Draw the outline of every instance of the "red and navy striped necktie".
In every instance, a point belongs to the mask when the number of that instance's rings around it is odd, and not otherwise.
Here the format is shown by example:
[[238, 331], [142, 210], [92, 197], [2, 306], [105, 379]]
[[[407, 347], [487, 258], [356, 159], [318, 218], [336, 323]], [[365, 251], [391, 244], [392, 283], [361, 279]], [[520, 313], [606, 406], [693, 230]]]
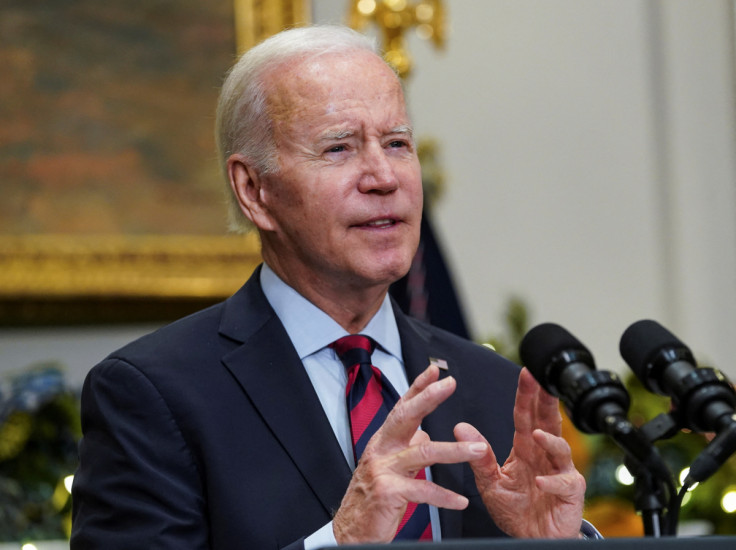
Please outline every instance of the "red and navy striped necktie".
[[[390, 411], [399, 399], [397, 392], [379, 369], [371, 365], [371, 355], [375, 347], [375, 342], [365, 335], [349, 335], [338, 340], [330, 345], [335, 350], [348, 372], [348, 380], [346, 390], [346, 400], [349, 413], [354, 455], [356, 466], [368, 441], [383, 423]], [[399, 526], [395, 539], [432, 540], [428, 504], [409, 503]], [[417, 475], [416, 479], [426, 479], [425, 472], [422, 468]]]

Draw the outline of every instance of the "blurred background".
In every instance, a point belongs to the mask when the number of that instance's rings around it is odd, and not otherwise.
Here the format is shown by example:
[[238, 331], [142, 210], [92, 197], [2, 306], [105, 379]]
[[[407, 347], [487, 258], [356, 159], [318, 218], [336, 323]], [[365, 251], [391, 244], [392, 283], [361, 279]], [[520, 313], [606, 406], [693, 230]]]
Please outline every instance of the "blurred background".
[[[514, 358], [519, 338], [531, 326], [548, 320], [565, 326], [592, 350], [599, 368], [621, 372], [632, 390], [633, 414], [644, 421], [669, 405], [635, 385], [618, 353], [618, 340], [628, 325], [642, 318], [656, 319], [687, 343], [701, 364], [716, 367], [736, 379], [730, 346], [736, 331], [736, 7], [734, 0], [451, 0], [428, 2], [406, 0], [385, 3], [397, 11], [428, 4], [428, 20], [398, 25], [411, 68], [404, 80], [417, 136], [422, 143], [432, 236], [447, 276], [439, 287], [450, 291], [468, 336]], [[324, 0], [307, 2], [189, 1], [113, 2], [0, 0], [0, 66], [8, 76], [0, 84], [0, 270], [0, 291], [0, 375], [3, 379], [0, 442], [0, 540], [64, 537], [69, 505], [62, 486], [74, 467], [74, 445], [80, 432], [74, 403], [87, 370], [114, 349], [180, 315], [224, 296], [247, 278], [258, 259], [252, 243], [226, 245], [214, 260], [201, 260], [210, 240], [225, 238], [225, 217], [211, 131], [218, 85], [243, 42], [244, 28], [290, 10], [315, 23], [354, 23], [383, 42], [385, 30], [370, 15], [380, 2]], [[84, 274], [112, 243], [123, 243], [115, 258], [145, 255], [145, 268], [200, 272], [202, 265], [222, 262], [217, 289], [189, 286], [187, 291], [166, 293], [172, 279], [159, 279], [157, 290], [135, 295], [127, 286], [140, 272], [115, 283], [130, 294], [118, 293], [85, 281], [69, 294], [29, 290], [29, 279], [47, 279], [38, 262], [61, 250], [91, 250], [72, 270]], [[589, 483], [590, 517], [608, 537], [639, 533], [642, 522], [630, 510], [631, 486], [622, 482], [617, 450], [598, 438], [581, 436], [571, 429], [569, 435]], [[682, 516], [694, 533], [736, 533], [735, 505], [722, 504], [736, 487], [732, 460], [717, 475], [694, 490]], [[683, 434], [666, 445], [674, 469], [684, 468], [706, 442], [698, 434]], [[144, 255], [138, 241], [160, 236], [205, 242], [188, 248], [184, 261], [169, 249]]]

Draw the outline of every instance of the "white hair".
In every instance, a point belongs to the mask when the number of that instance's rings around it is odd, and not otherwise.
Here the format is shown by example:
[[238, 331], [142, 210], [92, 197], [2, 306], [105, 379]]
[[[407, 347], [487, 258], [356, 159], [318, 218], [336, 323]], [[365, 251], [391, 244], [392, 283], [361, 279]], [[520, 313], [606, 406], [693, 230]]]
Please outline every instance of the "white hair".
[[234, 153], [243, 154], [260, 174], [275, 173], [278, 168], [277, 153], [273, 138], [271, 122], [267, 107], [264, 77], [267, 70], [296, 57], [310, 58], [326, 54], [366, 50], [378, 54], [375, 41], [347, 27], [339, 26], [310, 26], [286, 30], [272, 36], [244, 53], [227, 74], [217, 103], [215, 133], [219, 161], [227, 183], [230, 229], [239, 232], [249, 231], [253, 226], [240, 210], [237, 199], [230, 188], [227, 167], [228, 158]]

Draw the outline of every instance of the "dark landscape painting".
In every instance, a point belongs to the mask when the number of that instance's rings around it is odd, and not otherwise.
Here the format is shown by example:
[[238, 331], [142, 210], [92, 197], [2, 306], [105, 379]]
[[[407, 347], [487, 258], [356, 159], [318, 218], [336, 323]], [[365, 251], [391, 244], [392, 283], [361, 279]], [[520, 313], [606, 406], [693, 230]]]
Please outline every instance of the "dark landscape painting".
[[213, 127], [216, 98], [223, 74], [234, 60], [235, 47], [232, 0], [0, 0], [0, 234], [223, 234], [225, 230], [224, 187], [215, 158]]

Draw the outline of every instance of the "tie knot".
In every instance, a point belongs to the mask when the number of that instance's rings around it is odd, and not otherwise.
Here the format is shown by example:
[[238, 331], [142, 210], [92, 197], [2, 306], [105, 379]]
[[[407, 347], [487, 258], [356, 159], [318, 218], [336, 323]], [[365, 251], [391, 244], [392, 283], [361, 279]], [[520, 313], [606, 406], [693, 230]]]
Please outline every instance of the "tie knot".
[[336, 351], [336, 352], [341, 361], [347, 369], [357, 364], [366, 363], [370, 365], [371, 361], [371, 355], [375, 347], [375, 342], [370, 338], [366, 336], [358, 334], [359, 335], [349, 335], [341, 338], [329, 345]]

